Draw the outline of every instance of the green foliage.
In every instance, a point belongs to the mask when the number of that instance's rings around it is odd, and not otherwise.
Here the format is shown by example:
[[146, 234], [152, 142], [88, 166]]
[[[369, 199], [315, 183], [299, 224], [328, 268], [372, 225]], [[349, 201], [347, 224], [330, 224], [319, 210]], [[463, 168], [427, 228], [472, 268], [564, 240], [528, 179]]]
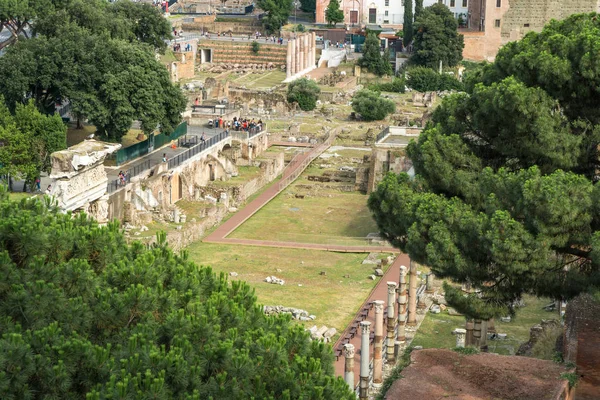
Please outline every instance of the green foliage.
[[306, 78], [300, 78], [289, 84], [288, 88], [287, 99], [289, 103], [297, 102], [300, 108], [305, 111], [309, 111], [314, 109], [320, 93], [320, 89], [316, 82]]
[[175, 254], [166, 246], [164, 232], [150, 249], [138, 242], [128, 246], [116, 223], [101, 227], [84, 215], [62, 214], [48, 202], [27, 198], [18, 203], [6, 201], [6, 192], [0, 191], [0, 272], [3, 278], [0, 287], [0, 378], [3, 399], [99, 399], [103, 398], [158, 399], [298, 399], [353, 399], [353, 395], [341, 378], [333, 378], [333, 357], [330, 346], [311, 340], [301, 326], [291, 323], [290, 317], [266, 317], [257, 303], [253, 290], [244, 282], [228, 282], [224, 274], [216, 276], [209, 267], [200, 267], [189, 261], [187, 253]]
[[423, 0], [415, 0], [415, 5], [414, 18], [416, 21], [423, 12], [424, 7], [423, 6]]
[[464, 46], [464, 37], [457, 32], [458, 24], [454, 16], [446, 6], [440, 3], [437, 3], [424, 9], [420, 16], [415, 21], [414, 53], [411, 60], [414, 64], [434, 68], [439, 68], [440, 60], [444, 67], [451, 67], [457, 65], [462, 59], [462, 53]]
[[338, 23], [344, 21], [344, 16], [343, 12], [340, 8], [339, 0], [330, 0], [325, 14], [325, 19], [330, 27], [331, 25], [335, 26]]
[[292, 10], [293, 4], [293, 0], [258, 0], [257, 6], [266, 12], [262, 19], [263, 25], [268, 33], [274, 33], [279, 31], [282, 26], [286, 24]]
[[407, 70], [407, 75], [408, 75], [406, 83], [408, 87], [420, 92], [454, 90], [462, 90], [463, 86], [461, 82], [457, 80], [454, 76], [446, 73], [440, 74], [431, 68], [423, 67], [414, 67]]
[[361, 115], [365, 121], [382, 120], [389, 114], [395, 112], [395, 103], [391, 100], [385, 99], [381, 97], [379, 92], [375, 92], [367, 89], [364, 89], [357, 92], [354, 96], [352, 102], [352, 107], [355, 112]]
[[316, 0], [300, 0], [300, 9], [305, 12], [312, 13], [316, 12]]
[[251, 44], [251, 48], [253, 53], [256, 54], [258, 54], [260, 49], [260, 44], [258, 42], [254, 41]]
[[306, 30], [305, 26], [302, 24], [298, 24], [295, 29], [296, 32], [305, 32]]
[[471, 346], [466, 346], [468, 347], [456, 347], [452, 349], [454, 351], [461, 354], [466, 355], [471, 355], [478, 354], [480, 353], [479, 349], [476, 348]]
[[556, 351], [557, 340], [562, 339], [563, 331], [563, 327], [559, 325], [544, 330], [531, 350], [533, 357], [540, 359], [551, 360], [557, 362], [561, 362], [563, 361], [561, 353]]
[[406, 83], [404, 79], [400, 77], [394, 77], [391, 83], [376, 83], [369, 86], [369, 90], [380, 92], [391, 92], [404, 93], [405, 91]]
[[403, 43], [405, 47], [408, 47], [411, 43], [413, 39], [414, 33], [414, 29], [413, 24], [414, 20], [413, 13], [413, 4], [412, 0], [404, 0], [404, 10], [403, 33]]
[[404, 351], [401, 357], [383, 382], [382, 386], [377, 395], [376, 400], [384, 400], [387, 392], [391, 387], [395, 381], [402, 378], [401, 372], [405, 368], [410, 365], [410, 355], [413, 349], [412, 347], [407, 347]]
[[393, 72], [391, 64], [388, 58], [381, 54], [380, 49], [380, 42], [377, 36], [374, 32], [369, 32], [363, 45], [363, 55], [358, 61], [358, 65], [365, 68], [371, 72], [379, 76], [386, 75], [391, 75]]
[[579, 377], [576, 372], [565, 372], [567, 373], [562, 373], [560, 376], [561, 378], [567, 380], [569, 383], [569, 388], [574, 388], [577, 384]]
[[143, 132], [149, 135], [159, 124], [162, 131], [169, 134], [180, 121], [180, 115], [185, 107], [185, 99], [179, 88], [170, 82], [169, 74], [165, 67], [156, 60], [154, 52], [147, 46], [90, 34], [85, 28], [69, 25], [55, 37], [38, 36], [27, 40], [22, 40], [10, 47], [4, 56], [0, 58], [0, 73], [7, 78], [0, 82], [0, 92], [4, 95], [8, 105], [12, 107], [29, 96], [33, 98], [37, 107], [44, 112], [53, 113], [56, 102], [67, 97], [72, 105], [72, 113], [81, 119], [86, 118], [98, 128], [98, 132], [110, 140], [119, 141], [128, 130], [134, 120], [141, 120]]
[[513, 303], [525, 294], [553, 298], [568, 299], [600, 287], [600, 191], [597, 184], [599, 166], [600, 110], [591, 106], [600, 100], [600, 73], [588, 63], [598, 53], [585, 50], [600, 47], [600, 17], [592, 12], [549, 23], [541, 33], [530, 33], [522, 40], [501, 49], [495, 62], [476, 68], [469, 76], [466, 92], [446, 97], [433, 114], [431, 122], [417, 140], [408, 146], [407, 153], [413, 162], [416, 174], [412, 181], [407, 175], [388, 175], [369, 199], [369, 205], [381, 230], [387, 239], [410, 255], [411, 259], [429, 266], [438, 277], [472, 285], [479, 293], [466, 296], [453, 286], [445, 285], [446, 298], [456, 309], [466, 315], [485, 319], [514, 312]]
[[50, 153], [66, 148], [66, 127], [59, 115], [46, 116], [40, 113], [31, 100], [25, 105], [17, 104], [14, 116], [11, 114], [0, 96], [0, 144], [0, 176], [7, 175], [24, 178], [28, 182], [32, 182], [42, 171], [50, 173]]

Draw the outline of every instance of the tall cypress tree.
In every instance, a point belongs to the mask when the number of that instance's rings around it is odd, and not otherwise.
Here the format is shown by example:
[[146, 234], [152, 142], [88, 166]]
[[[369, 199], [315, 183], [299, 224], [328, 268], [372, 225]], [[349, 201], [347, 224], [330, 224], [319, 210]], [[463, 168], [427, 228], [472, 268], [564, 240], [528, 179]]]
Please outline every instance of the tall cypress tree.
[[423, 6], [423, 0], [415, 0], [415, 7], [414, 16], [414, 20], [416, 20], [422, 12], [424, 7]]
[[403, 29], [403, 42], [405, 47], [409, 45], [412, 41], [413, 35], [413, 5], [412, 0], [405, 0], [404, 18]]

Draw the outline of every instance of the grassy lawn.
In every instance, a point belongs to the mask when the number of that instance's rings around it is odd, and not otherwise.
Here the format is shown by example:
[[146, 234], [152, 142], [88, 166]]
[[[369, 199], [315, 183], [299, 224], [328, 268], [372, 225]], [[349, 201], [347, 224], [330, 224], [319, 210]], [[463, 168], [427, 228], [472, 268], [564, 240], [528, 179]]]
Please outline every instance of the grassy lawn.
[[249, 76], [244, 77], [243, 82], [236, 80], [239, 83], [243, 83], [246, 87], [251, 88], [259, 89], [260, 88], [270, 88], [275, 86], [281, 84], [286, 77], [286, 73], [279, 70], [272, 70], [274, 71], [258, 74], [252, 74]]
[[[549, 303], [549, 299], [541, 299], [530, 296], [525, 296], [525, 307], [518, 309], [516, 317], [509, 323], [503, 323], [498, 318], [495, 322], [496, 333], [507, 333], [507, 340], [488, 340], [489, 352], [505, 355], [514, 355], [522, 343], [528, 341], [530, 328], [534, 325], [540, 323], [542, 319], [551, 319], [559, 317], [556, 313], [545, 311], [541, 308]], [[456, 344], [456, 337], [450, 333], [456, 328], [465, 328], [465, 318], [461, 316], [450, 316], [446, 311], [439, 314], [428, 313], [416, 335], [412, 345], [428, 348], [453, 348]]]
[[261, 175], [261, 171], [259, 167], [251, 166], [239, 166], [238, 169], [238, 176], [233, 177], [226, 181], [214, 181], [209, 184], [214, 186], [225, 187], [238, 185], [246, 183], [253, 179]]
[[11, 201], [19, 201], [22, 199], [31, 197], [35, 194], [24, 192], [8, 192], [8, 196]]
[[[236, 238], [247, 238], [267, 240], [292, 241], [307, 243], [321, 243], [359, 245], [365, 244], [363, 239], [367, 234], [378, 230], [367, 207], [367, 196], [359, 193], [345, 193], [334, 190], [321, 189], [318, 197], [306, 196], [300, 199], [291, 194], [297, 191], [294, 185], [275, 198], [229, 236]], [[299, 183], [308, 183], [309, 181], [300, 178]]]
[[[304, 309], [318, 317], [313, 321], [304, 322], [309, 327], [314, 324], [335, 327], [339, 332], [346, 327], [377, 281], [373, 281], [367, 278], [373, 271], [372, 265], [361, 265], [366, 255], [292, 249], [284, 249], [200, 243], [195, 243], [187, 248], [191, 259], [200, 265], [211, 266], [215, 272], [238, 272], [238, 276], [230, 279], [246, 281], [255, 288], [259, 303], [266, 305], [281, 305]], [[281, 286], [267, 283], [262, 280], [272, 275], [285, 280], [285, 285]], [[319, 275], [322, 270], [326, 275]], [[343, 278], [347, 274], [351, 278]]]

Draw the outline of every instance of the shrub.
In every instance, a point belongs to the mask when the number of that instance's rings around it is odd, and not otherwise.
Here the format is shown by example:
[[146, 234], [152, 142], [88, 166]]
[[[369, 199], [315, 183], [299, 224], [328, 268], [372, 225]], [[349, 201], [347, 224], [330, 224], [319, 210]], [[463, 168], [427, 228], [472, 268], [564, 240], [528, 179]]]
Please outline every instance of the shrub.
[[258, 54], [260, 49], [260, 44], [258, 42], [254, 41], [251, 44], [252, 51], [254, 54]]
[[380, 93], [372, 90], [364, 89], [357, 92], [353, 98], [352, 103], [353, 110], [357, 113], [360, 114], [365, 121], [382, 120], [389, 114], [395, 112], [395, 104], [393, 101], [380, 97]]
[[305, 26], [302, 24], [298, 24], [296, 27], [296, 31], [299, 32], [305, 32], [306, 30]]
[[404, 93], [405, 89], [406, 83], [404, 79], [399, 77], [395, 77], [390, 83], [385, 83], [373, 84], [369, 86], [369, 89], [374, 91], [383, 92], [381, 91], [387, 92], [391, 92]]
[[465, 355], [470, 355], [479, 354], [480, 352], [477, 348], [469, 346], [465, 347], [457, 347], [453, 348], [453, 351]]
[[305, 78], [301, 78], [291, 83], [288, 88], [287, 99], [289, 103], [297, 102], [300, 108], [305, 111], [313, 110], [316, 106], [316, 102], [320, 93], [320, 87], [313, 81]]
[[440, 74], [431, 68], [423, 67], [415, 67], [406, 71], [408, 76], [406, 82], [408, 87], [420, 92], [452, 90], [463, 90], [463, 84], [453, 76], [448, 74]]

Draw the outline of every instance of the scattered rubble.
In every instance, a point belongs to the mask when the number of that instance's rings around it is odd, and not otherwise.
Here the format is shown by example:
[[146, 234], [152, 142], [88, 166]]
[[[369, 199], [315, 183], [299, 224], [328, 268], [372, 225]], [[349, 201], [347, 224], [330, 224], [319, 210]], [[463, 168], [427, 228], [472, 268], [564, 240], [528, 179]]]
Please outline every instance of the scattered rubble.
[[286, 282], [282, 279], [278, 278], [275, 276], [269, 276], [265, 278], [264, 281], [268, 283], [275, 284], [284, 285], [285, 283]]
[[291, 307], [285, 307], [281, 305], [274, 306], [263, 306], [263, 312], [268, 315], [291, 314], [294, 320], [307, 321], [316, 319], [316, 315], [311, 315], [308, 311]]

